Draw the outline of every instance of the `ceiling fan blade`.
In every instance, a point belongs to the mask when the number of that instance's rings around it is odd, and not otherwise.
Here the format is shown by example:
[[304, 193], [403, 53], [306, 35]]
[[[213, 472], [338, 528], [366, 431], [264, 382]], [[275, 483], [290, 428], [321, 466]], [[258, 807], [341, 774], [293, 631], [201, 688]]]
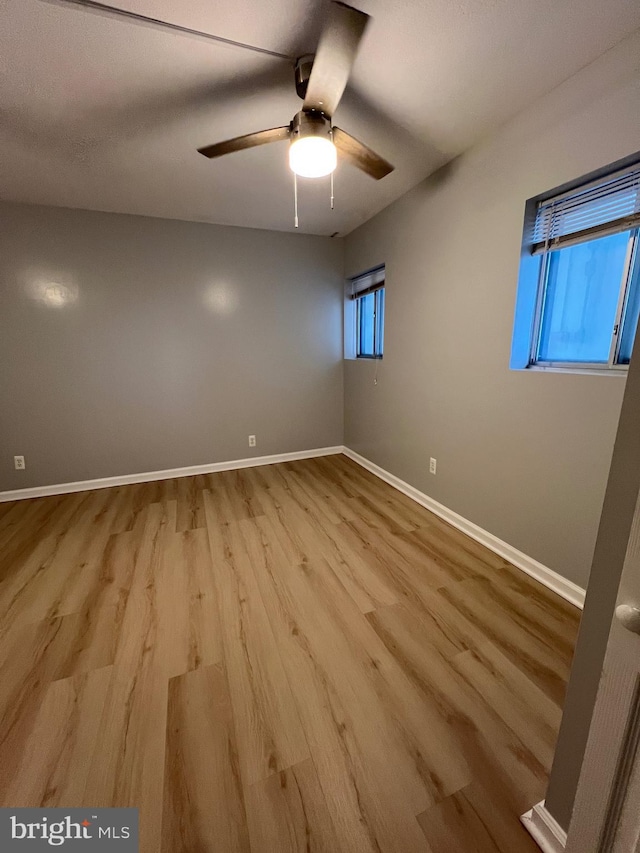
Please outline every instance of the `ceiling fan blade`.
[[290, 128], [287, 124], [286, 126], [274, 128], [244, 135], [198, 149], [198, 153], [210, 159], [234, 152], [270, 143], [288, 139], [290, 134]]
[[340, 155], [353, 165], [377, 180], [381, 179], [394, 170], [394, 166], [349, 134], [337, 127], [332, 127], [333, 141]]
[[362, 38], [369, 18], [366, 14], [334, 0], [331, 4], [328, 20], [321, 36], [308, 84], [303, 106], [303, 110], [318, 110], [331, 117], [336, 109], [346, 86]]

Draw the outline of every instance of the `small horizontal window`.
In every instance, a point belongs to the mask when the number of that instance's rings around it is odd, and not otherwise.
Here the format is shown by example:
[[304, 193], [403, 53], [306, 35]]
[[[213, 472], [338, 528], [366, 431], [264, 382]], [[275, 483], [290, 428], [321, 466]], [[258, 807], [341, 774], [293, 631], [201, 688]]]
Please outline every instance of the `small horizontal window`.
[[[519, 285], [511, 367], [523, 367], [621, 370], [629, 363], [640, 312], [640, 162], [605, 177], [587, 182], [570, 191], [536, 203], [535, 219], [529, 240], [530, 260], [523, 260]], [[525, 333], [528, 337], [526, 364], [521, 364]]]

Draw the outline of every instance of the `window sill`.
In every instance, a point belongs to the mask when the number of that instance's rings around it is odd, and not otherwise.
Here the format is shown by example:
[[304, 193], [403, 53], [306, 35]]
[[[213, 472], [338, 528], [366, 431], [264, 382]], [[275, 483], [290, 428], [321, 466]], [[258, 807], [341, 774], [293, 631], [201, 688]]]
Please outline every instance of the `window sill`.
[[535, 365], [528, 365], [527, 367], [514, 369], [524, 372], [531, 372], [552, 373], [582, 375], [603, 376], [614, 376], [626, 378], [628, 373], [628, 366], [616, 368], [602, 368], [604, 369], [593, 368], [567, 367]]

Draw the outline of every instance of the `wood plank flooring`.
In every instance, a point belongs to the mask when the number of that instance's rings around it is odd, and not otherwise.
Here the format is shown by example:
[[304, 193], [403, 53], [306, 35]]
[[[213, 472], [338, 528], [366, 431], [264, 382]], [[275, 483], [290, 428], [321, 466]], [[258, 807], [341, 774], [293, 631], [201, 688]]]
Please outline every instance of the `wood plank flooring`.
[[6, 806], [131, 806], [140, 808], [141, 853], [430, 853], [536, 853], [517, 817], [544, 795], [578, 623], [578, 612], [545, 588], [344, 457], [333, 457], [0, 505], [0, 804]]

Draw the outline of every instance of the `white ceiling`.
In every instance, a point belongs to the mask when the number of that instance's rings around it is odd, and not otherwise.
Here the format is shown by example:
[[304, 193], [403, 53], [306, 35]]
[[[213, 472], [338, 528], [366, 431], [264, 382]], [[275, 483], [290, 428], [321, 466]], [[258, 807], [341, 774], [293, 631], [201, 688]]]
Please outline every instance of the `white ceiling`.
[[[0, 194], [4, 199], [292, 231], [293, 186], [284, 142], [208, 161], [195, 152], [199, 146], [260, 129], [287, 124], [300, 106], [293, 84], [292, 69], [286, 61], [42, 0], [0, 0]], [[330, 211], [328, 179], [300, 181], [300, 231], [319, 234], [347, 233], [409, 189], [436, 168], [590, 62], [640, 26], [640, 2], [632, 0], [350, 0], [372, 16], [351, 80], [334, 121], [395, 164], [396, 171], [378, 183], [344, 163], [336, 171], [336, 209]], [[295, 56], [314, 50], [328, 0], [115, 0], [113, 4], [150, 16]]]

